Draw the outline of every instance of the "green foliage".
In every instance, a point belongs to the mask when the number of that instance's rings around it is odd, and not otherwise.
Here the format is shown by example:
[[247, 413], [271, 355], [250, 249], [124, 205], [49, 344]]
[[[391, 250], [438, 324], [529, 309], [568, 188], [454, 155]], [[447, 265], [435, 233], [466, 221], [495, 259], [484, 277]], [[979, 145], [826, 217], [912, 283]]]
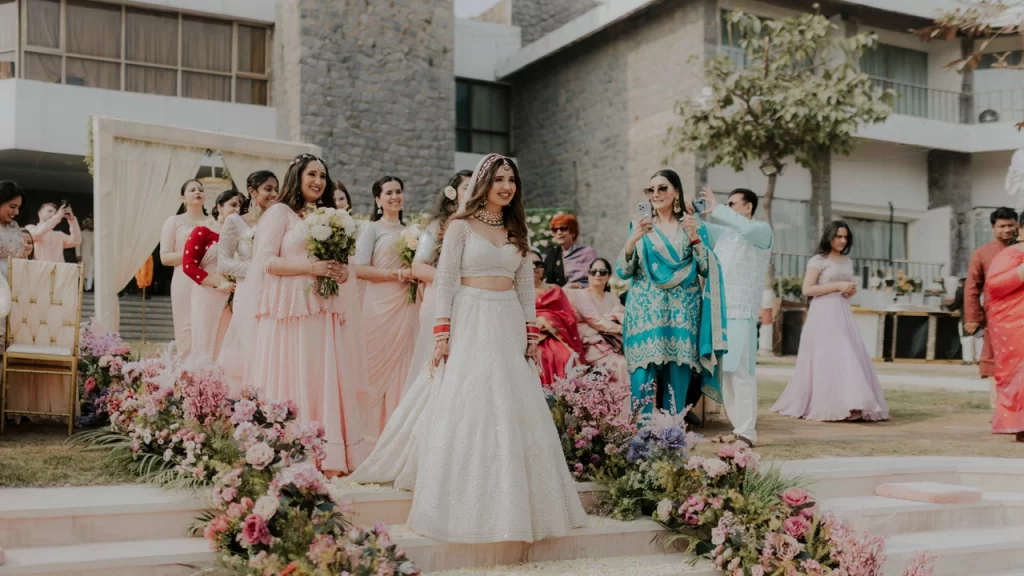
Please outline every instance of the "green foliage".
[[706, 154], [708, 166], [727, 165], [740, 172], [751, 161], [768, 161], [778, 166], [790, 156], [803, 166], [812, 168], [823, 150], [845, 155], [852, 151], [855, 141], [853, 134], [860, 125], [882, 122], [890, 115], [894, 92], [877, 88], [870, 77], [857, 69], [860, 54], [876, 45], [875, 34], [859, 34], [845, 38], [836, 34], [836, 26], [821, 14], [809, 14], [778, 20], [763, 20], [739, 11], [731, 11], [725, 17], [749, 63], [745, 68], [724, 53], [704, 63], [708, 87], [701, 102], [684, 102], [677, 105], [682, 123], [670, 129], [669, 138], [675, 149], [682, 151], [699, 151]]
[[791, 296], [797, 300], [801, 300], [803, 296], [802, 291], [803, 277], [799, 276], [776, 277], [775, 282], [778, 294], [785, 296]]

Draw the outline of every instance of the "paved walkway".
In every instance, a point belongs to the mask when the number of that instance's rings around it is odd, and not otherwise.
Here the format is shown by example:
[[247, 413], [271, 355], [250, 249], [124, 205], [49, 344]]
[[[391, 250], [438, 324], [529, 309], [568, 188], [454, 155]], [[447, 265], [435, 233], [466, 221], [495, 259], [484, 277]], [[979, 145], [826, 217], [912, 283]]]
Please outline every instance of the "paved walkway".
[[[919, 364], [876, 364], [880, 382], [885, 389], [894, 387], [940, 389], [959, 391], [979, 391], [986, 392], [990, 389], [988, 381], [979, 378], [976, 367], [953, 365]], [[786, 359], [759, 359], [756, 373], [759, 379], [771, 381], [788, 381], [792, 376], [795, 366]]]

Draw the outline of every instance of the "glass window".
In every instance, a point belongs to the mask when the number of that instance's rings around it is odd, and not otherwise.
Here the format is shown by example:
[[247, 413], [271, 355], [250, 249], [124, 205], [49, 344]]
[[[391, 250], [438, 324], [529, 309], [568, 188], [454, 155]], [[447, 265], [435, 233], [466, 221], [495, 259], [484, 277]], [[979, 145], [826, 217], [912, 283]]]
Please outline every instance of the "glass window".
[[854, 237], [854, 243], [849, 256], [856, 259], [889, 260], [889, 240], [891, 234], [893, 249], [892, 256], [894, 260], [903, 260], [907, 258], [907, 223], [895, 222], [890, 226], [889, 220], [872, 220], [852, 218], [842, 218], [848, 224]]
[[236, 88], [235, 101], [239, 103], [261, 105], [268, 105], [268, 85], [267, 81], [244, 78], [236, 78]]
[[26, 9], [26, 41], [27, 45], [60, 49], [60, 0], [27, 0]]
[[246, 73], [263, 74], [267, 73], [267, 32], [266, 28], [238, 25], [238, 60], [237, 71]]
[[143, 66], [127, 65], [125, 73], [125, 91], [138, 92], [158, 95], [177, 96], [177, 71], [168, 69], [147, 67]]
[[121, 27], [122, 11], [121, 6], [76, 0], [67, 0], [66, 15], [66, 49], [68, 53], [116, 59], [121, 58]]
[[16, 78], [16, 68], [15, 64], [17, 56], [16, 52], [10, 52], [6, 53], [0, 53], [0, 79]]
[[47, 82], [60, 83], [62, 79], [61, 69], [62, 67], [62, 57], [58, 56], [26, 52], [24, 55], [24, 76], [26, 79]]
[[510, 132], [508, 88], [502, 85], [462, 81], [458, 79], [456, 87], [456, 136], [457, 152], [484, 153], [496, 152], [502, 154], [508, 154], [510, 149]]
[[866, 51], [861, 57], [860, 65], [862, 71], [875, 78], [883, 88], [892, 88], [898, 95], [894, 107], [895, 113], [920, 117], [928, 117], [928, 53], [895, 46], [880, 44], [873, 50]]
[[226, 76], [189, 72], [183, 72], [182, 77], [182, 89], [181, 96], [193, 98], [231, 102], [231, 78]]
[[0, 0], [0, 52], [17, 49], [17, 29], [19, 20], [17, 12], [17, 4], [12, 0]]
[[177, 14], [154, 12], [128, 8], [125, 17], [125, 31], [126, 59], [135, 62], [176, 66], [178, 62], [178, 30], [179, 18]]
[[66, 84], [115, 90], [120, 90], [121, 84], [121, 66], [117, 63], [68, 57], [66, 64]]
[[1016, 50], [1008, 53], [1004, 52], [983, 54], [978, 65], [977, 69], [991, 69], [998, 61], [1001, 67], [1014, 67], [1020, 65], [1024, 56], [1024, 51]]
[[229, 22], [187, 17], [182, 19], [182, 67], [192, 69], [225, 72], [230, 72], [232, 68], [232, 24]]

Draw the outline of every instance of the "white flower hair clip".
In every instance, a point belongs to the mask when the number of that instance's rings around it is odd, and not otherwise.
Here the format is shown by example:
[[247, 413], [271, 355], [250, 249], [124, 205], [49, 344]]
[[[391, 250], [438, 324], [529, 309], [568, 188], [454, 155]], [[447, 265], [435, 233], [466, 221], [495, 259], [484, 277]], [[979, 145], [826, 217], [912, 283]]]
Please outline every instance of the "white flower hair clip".
[[457, 192], [455, 188], [451, 186], [447, 186], [443, 191], [445, 198], [451, 201], [455, 200], [457, 196]]

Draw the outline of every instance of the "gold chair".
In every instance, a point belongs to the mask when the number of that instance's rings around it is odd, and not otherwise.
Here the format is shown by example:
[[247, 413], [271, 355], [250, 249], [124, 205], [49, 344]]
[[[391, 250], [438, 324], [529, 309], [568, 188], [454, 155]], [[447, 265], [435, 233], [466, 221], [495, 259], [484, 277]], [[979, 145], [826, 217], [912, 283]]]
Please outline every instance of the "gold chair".
[[[0, 391], [0, 434], [4, 431], [7, 414], [34, 416], [55, 416], [68, 418], [68, 433], [72, 435], [78, 402], [78, 349], [84, 275], [82, 265], [19, 259], [10, 259], [8, 265], [8, 275], [11, 291], [11, 308], [7, 318], [6, 348], [2, 362], [2, 387]], [[69, 402], [67, 409], [55, 411], [53, 399], [41, 399], [40, 388], [51, 387], [54, 380], [44, 375], [67, 377], [68, 389], [66, 396]], [[13, 411], [8, 409], [11, 390], [28, 391], [22, 399], [24, 406], [15, 406]], [[43, 405], [42, 410], [34, 409], [33, 400]], [[26, 375], [17, 377], [12, 383], [11, 374]]]

